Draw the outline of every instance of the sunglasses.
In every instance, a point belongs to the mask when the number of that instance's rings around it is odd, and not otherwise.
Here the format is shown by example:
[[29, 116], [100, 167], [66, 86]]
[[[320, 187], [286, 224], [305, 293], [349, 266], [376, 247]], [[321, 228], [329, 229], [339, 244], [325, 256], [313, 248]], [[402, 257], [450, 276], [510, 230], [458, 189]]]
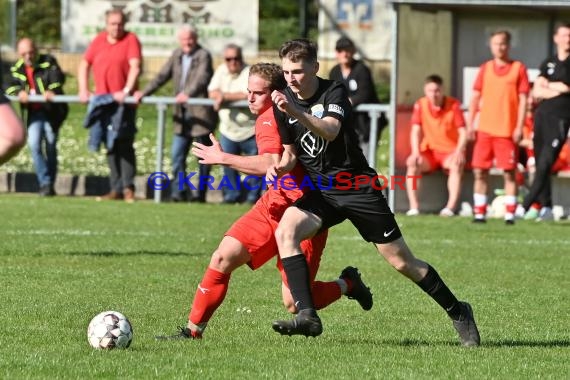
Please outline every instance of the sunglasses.
[[225, 57], [225, 61], [228, 62], [234, 61], [238, 62], [242, 60], [241, 59], [240, 57]]

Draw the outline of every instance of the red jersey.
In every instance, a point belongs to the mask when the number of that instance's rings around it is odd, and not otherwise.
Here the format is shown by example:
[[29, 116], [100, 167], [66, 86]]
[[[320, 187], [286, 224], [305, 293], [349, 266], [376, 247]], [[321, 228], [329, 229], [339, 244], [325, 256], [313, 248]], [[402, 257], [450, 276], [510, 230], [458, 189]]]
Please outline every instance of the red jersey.
[[457, 99], [445, 96], [441, 107], [434, 107], [430, 102], [427, 97], [420, 98], [414, 105], [413, 113], [411, 122], [420, 126], [423, 136], [420, 149], [424, 151], [428, 149], [444, 153], [451, 153], [456, 149], [459, 136], [458, 129], [466, 126], [460, 104]]
[[[276, 181], [276, 187], [272, 184], [268, 183], [268, 191], [263, 195], [261, 199], [265, 204], [274, 216], [281, 218], [282, 214], [288, 206], [303, 195], [305, 191], [310, 188], [302, 182], [307, 175], [301, 165], [297, 163], [293, 170], [285, 176]], [[256, 140], [259, 156], [265, 153], [276, 154], [281, 154], [284, 150], [278, 130], [272, 107], [270, 107], [257, 117], [255, 128]]]
[[493, 59], [481, 65], [473, 88], [477, 91], [481, 92], [481, 101], [480, 118], [478, 130], [489, 134], [495, 137], [511, 137], [516, 125], [518, 114], [519, 98], [519, 94], [528, 94], [530, 88], [526, 68], [520, 61], [514, 61], [502, 66], [496, 65]]
[[113, 44], [109, 43], [107, 39], [107, 32], [100, 32], [93, 40], [85, 52], [84, 57], [92, 67], [95, 86], [95, 94], [107, 94], [124, 90], [129, 70], [129, 60], [134, 58], [142, 60], [141, 45], [136, 35], [130, 32], [126, 32], [125, 36], [120, 40]]

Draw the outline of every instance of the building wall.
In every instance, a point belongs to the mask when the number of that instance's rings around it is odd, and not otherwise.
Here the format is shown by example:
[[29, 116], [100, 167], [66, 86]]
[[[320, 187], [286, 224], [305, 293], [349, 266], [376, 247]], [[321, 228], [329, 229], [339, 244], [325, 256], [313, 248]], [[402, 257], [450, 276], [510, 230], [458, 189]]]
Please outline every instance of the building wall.
[[411, 105], [419, 97], [423, 95], [423, 82], [426, 76], [436, 73], [442, 76], [445, 82], [444, 90], [449, 91], [452, 71], [453, 24], [452, 13], [448, 11], [427, 12], [414, 10], [408, 5], [402, 5], [399, 12], [398, 39], [398, 57], [397, 61], [398, 69], [397, 105]]

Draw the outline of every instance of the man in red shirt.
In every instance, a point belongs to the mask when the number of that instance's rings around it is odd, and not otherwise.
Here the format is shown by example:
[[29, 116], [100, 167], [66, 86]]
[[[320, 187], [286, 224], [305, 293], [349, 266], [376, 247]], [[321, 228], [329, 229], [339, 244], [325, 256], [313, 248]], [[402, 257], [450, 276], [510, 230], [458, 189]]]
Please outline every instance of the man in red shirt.
[[461, 183], [465, 159], [466, 136], [465, 123], [460, 103], [457, 99], [444, 95], [442, 90], [443, 80], [439, 75], [430, 75], [425, 79], [424, 90], [425, 96], [419, 99], [414, 105], [412, 120], [412, 128], [410, 137], [411, 153], [407, 160], [407, 181], [406, 188], [409, 201], [409, 210], [406, 215], [413, 216], [419, 214], [418, 192], [421, 184], [420, 174], [432, 172], [441, 168], [449, 173], [447, 185], [448, 191], [448, 200], [446, 206], [440, 211], [440, 215], [446, 217], [454, 215], [460, 193]]
[[[514, 215], [516, 208], [517, 185], [515, 179], [515, 170], [517, 162], [517, 144], [521, 140], [526, 108], [526, 99], [530, 88], [526, 68], [522, 62], [509, 59], [509, 52], [511, 37], [509, 31], [497, 31], [490, 36], [490, 47], [493, 58], [481, 65], [474, 85], [472, 98], [469, 106], [468, 125], [468, 135], [476, 140], [473, 151], [472, 164], [475, 179], [474, 184], [474, 222], [486, 222], [488, 179], [489, 170], [493, 165], [503, 171], [506, 202], [505, 224], [514, 224]], [[475, 129], [475, 120], [478, 112], [480, 121]]]
[[[93, 101], [100, 95], [111, 95], [113, 100], [120, 105], [136, 88], [141, 69], [141, 45], [135, 34], [125, 30], [126, 17], [118, 8], [106, 12], [106, 30], [98, 34], [93, 40], [87, 49], [79, 66], [78, 75], [79, 97], [82, 102]], [[101, 112], [98, 122], [102, 127], [102, 133], [108, 133], [107, 128], [119, 110], [123, 112], [116, 131], [117, 135], [112, 144], [112, 148], [107, 141], [107, 156], [110, 169], [110, 193], [100, 198], [113, 200], [123, 198], [128, 202], [134, 202], [134, 177], [136, 173], [136, 162], [133, 144], [136, 131], [135, 121], [136, 115], [136, 108], [130, 104], [123, 107], [114, 107], [110, 112]], [[92, 69], [96, 96], [90, 99], [89, 82], [89, 73]]]
[[[285, 210], [306, 191], [301, 184], [306, 174], [299, 164], [292, 171], [283, 185], [280, 180], [270, 185], [267, 191], [250, 210], [232, 225], [213, 254], [209, 265], [197, 289], [186, 327], [181, 327], [177, 334], [170, 336], [157, 336], [157, 339], [200, 339], [210, 318], [223, 301], [228, 288], [231, 272], [246, 263], [253, 271], [278, 254], [275, 238], [275, 230]], [[222, 164], [251, 175], [264, 176], [270, 165], [278, 163], [283, 149], [274, 117], [270, 93], [274, 90], [282, 89], [285, 85], [283, 73], [277, 64], [259, 63], [251, 67], [248, 82], [248, 101], [251, 112], [258, 115], [255, 127], [258, 156], [245, 156], [229, 154], [222, 151], [219, 142], [211, 135], [213, 146], [208, 146], [194, 141], [192, 152], [205, 164]], [[314, 281], [326, 242], [328, 231], [326, 230], [303, 242], [301, 248], [307, 259], [310, 272], [312, 289], [317, 309], [323, 308], [340, 298], [342, 294], [357, 300], [364, 310], [369, 310], [372, 306], [372, 294], [362, 281], [357, 269], [349, 266], [343, 270], [339, 279], [328, 282]], [[287, 279], [280, 260], [276, 263], [282, 278], [282, 292], [284, 305], [290, 312], [295, 313], [297, 309], [287, 284]]]

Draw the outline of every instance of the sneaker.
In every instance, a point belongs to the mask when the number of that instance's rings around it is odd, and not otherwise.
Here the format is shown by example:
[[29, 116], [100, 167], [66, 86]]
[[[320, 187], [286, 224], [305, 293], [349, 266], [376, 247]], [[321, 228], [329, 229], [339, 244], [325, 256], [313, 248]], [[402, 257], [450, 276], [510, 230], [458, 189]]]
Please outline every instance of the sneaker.
[[466, 302], [460, 302], [462, 311], [462, 314], [458, 320], [453, 320], [453, 325], [459, 335], [462, 345], [466, 347], [474, 347], [480, 345], [480, 337], [475, 321], [472, 308], [470, 304]]
[[357, 268], [349, 266], [344, 269], [339, 277], [341, 279], [350, 281], [352, 285], [352, 289], [345, 294], [349, 299], [355, 299], [359, 303], [362, 308], [367, 311], [371, 309], [373, 305], [373, 299], [372, 294], [369, 287], [364, 284], [361, 278], [361, 274], [359, 273]]
[[133, 189], [129, 187], [128, 187], [124, 189], [123, 193], [124, 201], [127, 203], [134, 203], [135, 201], [135, 194]]
[[274, 321], [272, 325], [274, 330], [282, 335], [303, 335], [307, 337], [310, 336], [315, 337], [321, 335], [323, 329], [321, 321], [314, 309], [303, 309], [296, 315], [294, 319], [285, 321], [283, 320]]
[[533, 207], [532, 207], [524, 214], [523, 219], [526, 220], [535, 220], [538, 218], [539, 214], [539, 210]]
[[407, 217], [408, 216], [416, 216], [420, 214], [419, 210], [414, 208], [410, 209], [406, 212]]
[[446, 207], [440, 211], [439, 216], [444, 217], [453, 217], [455, 214], [452, 210]]
[[476, 214], [473, 220], [471, 221], [474, 223], [485, 223], [487, 222], [485, 216], [477, 214]]
[[191, 330], [186, 327], [178, 326], [178, 330], [179, 330], [176, 334], [172, 335], [168, 335], [156, 336], [155, 339], [158, 340], [173, 340], [194, 339], [200, 339], [202, 338], [200, 334], [193, 334]]
[[515, 213], [515, 218], [518, 219], [523, 219], [525, 215], [525, 211], [524, 207], [520, 204], [518, 204]]
[[546, 221], [553, 221], [554, 219], [554, 215], [552, 211], [552, 208], [548, 207], [542, 207], [537, 218], [536, 219], [537, 222]]
[[112, 191], [102, 196], [98, 196], [94, 199], [96, 199], [96, 201], [117, 200], [119, 200], [123, 199], [123, 194], [119, 193], [115, 191]]
[[50, 184], [42, 186], [41, 185], [39, 192], [39, 196], [44, 197], [50, 197], [55, 195], [55, 191], [53, 186]]

